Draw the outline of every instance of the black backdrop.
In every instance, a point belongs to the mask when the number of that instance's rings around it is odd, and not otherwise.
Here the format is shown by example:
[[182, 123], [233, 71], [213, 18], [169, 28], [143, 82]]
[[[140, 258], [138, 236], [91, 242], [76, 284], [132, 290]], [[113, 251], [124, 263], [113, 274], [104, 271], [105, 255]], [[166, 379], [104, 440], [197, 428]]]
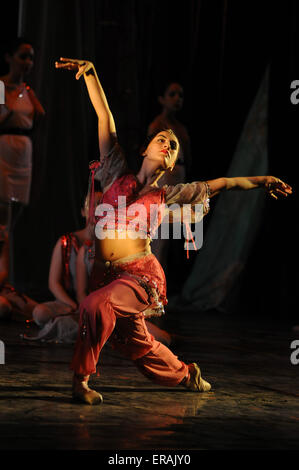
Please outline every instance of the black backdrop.
[[[132, 168], [138, 167], [137, 150], [144, 137], [146, 126], [158, 111], [156, 92], [160, 82], [173, 77], [185, 86], [185, 106], [181, 116], [191, 135], [193, 159], [192, 175], [194, 180], [223, 176], [227, 169], [248, 112], [267, 65], [270, 64], [269, 147], [270, 172], [289, 182], [296, 192], [288, 201], [268, 201], [263, 222], [243, 277], [243, 299], [253, 314], [266, 315], [295, 320], [298, 299], [297, 250], [298, 230], [296, 220], [298, 203], [296, 194], [297, 126], [299, 108], [290, 103], [290, 82], [299, 78], [298, 41], [298, 1], [273, 2], [252, 0], [191, 0], [178, 2], [155, 0], [23, 0], [22, 32], [31, 38], [36, 50], [36, 64], [29, 81], [39, 96], [47, 112], [46, 118], [35, 134], [34, 167], [31, 203], [20, 220], [16, 242], [16, 286], [41, 299], [48, 297], [47, 284], [48, 269], [52, 247], [61, 234], [80, 227], [80, 201], [86, 189], [88, 174], [88, 161], [97, 157], [96, 122], [83, 82], [76, 82], [71, 74], [54, 70], [54, 61], [61, 56], [87, 58], [94, 61], [115, 116], [120, 140], [127, 151]], [[12, 33], [17, 30], [19, 1], [12, 1], [6, 8], [6, 17]]]

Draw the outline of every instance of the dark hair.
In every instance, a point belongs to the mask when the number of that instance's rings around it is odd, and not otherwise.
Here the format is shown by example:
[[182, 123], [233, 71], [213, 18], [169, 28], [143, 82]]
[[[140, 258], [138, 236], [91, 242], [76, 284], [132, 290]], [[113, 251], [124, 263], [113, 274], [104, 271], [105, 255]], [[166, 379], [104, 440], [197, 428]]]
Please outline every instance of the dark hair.
[[31, 40], [28, 38], [23, 37], [19, 37], [15, 38], [15, 37], [5, 42], [7, 43], [2, 44], [0, 50], [0, 76], [4, 75], [8, 72], [9, 68], [8, 64], [5, 60], [5, 54], [9, 54], [11, 56], [18, 50], [21, 45], [26, 44], [30, 44], [33, 48], [33, 44]]
[[25, 44], [29, 44], [33, 46], [33, 44], [31, 40], [30, 39], [23, 36], [21, 37], [13, 38], [6, 43], [3, 49], [3, 52], [12, 55], [18, 50], [21, 45]]
[[141, 146], [139, 150], [140, 155], [142, 155], [148, 146], [149, 144], [157, 134], [163, 131], [165, 131], [168, 129], [164, 128], [159, 128], [152, 133], [147, 136]]
[[169, 132], [170, 129], [172, 132], [176, 137], [179, 140], [177, 136], [173, 130], [168, 128], [162, 128], [162, 127], [156, 130], [145, 138], [145, 139], [139, 150], [139, 154], [142, 155], [145, 151], [149, 144], [153, 139], [153, 138], [161, 132], [165, 131]]
[[177, 84], [181, 86], [184, 91], [184, 87], [181, 80], [177, 79], [174, 76], [173, 79], [167, 79], [157, 84], [155, 92], [156, 92], [156, 96], [164, 96], [168, 88], [173, 84]]

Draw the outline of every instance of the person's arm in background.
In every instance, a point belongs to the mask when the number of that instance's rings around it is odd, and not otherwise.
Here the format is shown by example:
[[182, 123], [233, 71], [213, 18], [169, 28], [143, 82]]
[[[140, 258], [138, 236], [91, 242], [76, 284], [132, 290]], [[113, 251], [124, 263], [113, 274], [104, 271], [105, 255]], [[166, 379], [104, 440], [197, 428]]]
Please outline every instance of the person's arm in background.
[[26, 87], [27, 91], [32, 104], [34, 108], [34, 125], [39, 124], [41, 118], [45, 116], [45, 110], [40, 102], [37, 97], [34, 91], [31, 87], [27, 86]]
[[63, 263], [61, 245], [61, 240], [59, 239], [56, 244], [53, 251], [51, 261], [49, 273], [49, 288], [52, 293], [56, 299], [70, 306], [71, 310], [76, 310], [77, 306], [76, 302], [70, 297], [65, 288], [63, 282]]
[[[8, 237], [5, 233], [4, 238], [2, 242], [0, 242], [0, 288], [3, 283], [4, 283], [8, 281], [9, 271], [9, 244]], [[1, 246], [2, 243], [2, 248]]]

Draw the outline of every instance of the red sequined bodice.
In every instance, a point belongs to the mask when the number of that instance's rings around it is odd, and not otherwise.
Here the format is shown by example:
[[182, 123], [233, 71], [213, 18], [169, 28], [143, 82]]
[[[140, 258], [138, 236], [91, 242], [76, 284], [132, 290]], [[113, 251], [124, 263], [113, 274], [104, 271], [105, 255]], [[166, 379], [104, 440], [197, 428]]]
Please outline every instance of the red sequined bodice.
[[147, 192], [140, 183], [134, 174], [127, 174], [118, 178], [103, 195], [99, 205], [96, 210], [95, 221], [100, 222], [105, 226], [109, 226], [117, 230], [122, 229], [128, 229], [129, 224], [137, 223], [138, 218], [138, 230], [148, 235], [153, 233], [157, 228], [161, 222], [163, 211], [165, 197], [165, 193], [164, 189], [158, 188], [150, 188]]

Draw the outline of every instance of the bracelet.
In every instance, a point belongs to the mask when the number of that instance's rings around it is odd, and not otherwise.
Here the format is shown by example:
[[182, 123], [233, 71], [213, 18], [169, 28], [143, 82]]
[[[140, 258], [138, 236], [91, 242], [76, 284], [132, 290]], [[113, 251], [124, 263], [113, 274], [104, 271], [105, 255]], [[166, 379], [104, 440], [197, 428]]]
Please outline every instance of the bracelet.
[[208, 182], [205, 181], [203, 182], [206, 188], [206, 190], [208, 198], [210, 198], [210, 197], [212, 193], [211, 189], [208, 183]]

